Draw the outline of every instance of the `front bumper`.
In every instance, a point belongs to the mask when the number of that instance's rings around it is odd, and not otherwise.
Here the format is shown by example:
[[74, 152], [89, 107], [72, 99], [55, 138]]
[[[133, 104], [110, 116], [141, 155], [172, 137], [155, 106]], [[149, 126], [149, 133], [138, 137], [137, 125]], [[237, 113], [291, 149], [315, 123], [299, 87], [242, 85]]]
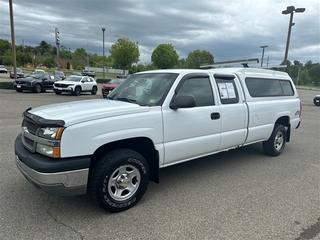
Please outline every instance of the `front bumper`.
[[85, 194], [87, 190], [87, 185], [89, 172], [90, 158], [86, 157], [61, 159], [52, 159], [36, 153], [31, 153], [22, 146], [21, 135], [16, 138], [15, 145], [15, 161], [18, 168], [28, 181], [45, 192], [49, 195], [58, 196], [72, 196]]
[[15, 90], [29, 90], [33, 91], [35, 89], [34, 86], [27, 84], [20, 84], [14, 83], [14, 85], [13, 85]]
[[64, 88], [60, 87], [53, 87], [53, 90], [59, 92], [70, 92], [70, 93], [74, 92], [74, 87], [68, 87]]

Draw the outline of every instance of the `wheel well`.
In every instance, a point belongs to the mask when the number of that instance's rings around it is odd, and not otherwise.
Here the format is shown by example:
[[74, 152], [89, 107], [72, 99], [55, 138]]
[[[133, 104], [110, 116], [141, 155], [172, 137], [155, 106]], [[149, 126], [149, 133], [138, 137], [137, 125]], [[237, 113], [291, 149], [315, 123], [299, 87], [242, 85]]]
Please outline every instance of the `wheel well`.
[[103, 155], [109, 151], [120, 148], [126, 148], [131, 149], [141, 154], [145, 158], [149, 165], [150, 171], [150, 179], [154, 182], [159, 183], [159, 158], [158, 151], [154, 148], [154, 144], [149, 138], [143, 137], [139, 137], [137, 138], [125, 139], [105, 144], [97, 149], [94, 153], [92, 157], [90, 165], [90, 170], [95, 164]]
[[286, 142], [289, 142], [290, 140], [291, 129], [290, 120], [288, 116], [284, 116], [280, 117], [278, 120], [277, 118], [276, 124], [280, 124], [286, 127]]

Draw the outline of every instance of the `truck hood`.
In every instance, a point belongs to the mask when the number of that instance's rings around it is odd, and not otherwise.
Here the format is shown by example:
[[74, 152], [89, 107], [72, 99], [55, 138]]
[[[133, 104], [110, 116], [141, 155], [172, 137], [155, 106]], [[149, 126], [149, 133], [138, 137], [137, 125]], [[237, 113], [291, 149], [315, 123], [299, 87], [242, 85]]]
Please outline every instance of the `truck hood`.
[[116, 116], [133, 114], [145, 112], [149, 111], [151, 107], [144, 106], [142, 107], [136, 104], [113, 100], [103, 99], [95, 99], [91, 100], [85, 100], [70, 102], [53, 104], [37, 107], [33, 109], [29, 110], [29, 112], [38, 116], [45, 119], [56, 120], [62, 120], [65, 122], [65, 126], [69, 126], [78, 123], [96, 119], [111, 117]]

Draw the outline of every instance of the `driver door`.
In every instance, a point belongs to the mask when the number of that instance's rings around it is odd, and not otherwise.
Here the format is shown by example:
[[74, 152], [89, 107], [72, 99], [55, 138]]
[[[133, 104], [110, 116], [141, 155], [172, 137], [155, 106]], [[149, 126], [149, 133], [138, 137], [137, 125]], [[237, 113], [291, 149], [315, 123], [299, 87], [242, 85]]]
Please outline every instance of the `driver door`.
[[172, 109], [168, 106], [163, 106], [164, 138], [165, 158], [164, 165], [171, 165], [176, 163], [185, 161], [202, 156], [208, 155], [218, 150], [220, 143], [220, 133], [221, 127], [220, 108], [215, 102], [210, 78], [207, 74], [200, 73], [196, 74], [190, 74], [181, 79], [181, 80], [175, 91], [179, 95], [184, 95], [186, 94], [194, 96], [196, 103], [196, 107]]

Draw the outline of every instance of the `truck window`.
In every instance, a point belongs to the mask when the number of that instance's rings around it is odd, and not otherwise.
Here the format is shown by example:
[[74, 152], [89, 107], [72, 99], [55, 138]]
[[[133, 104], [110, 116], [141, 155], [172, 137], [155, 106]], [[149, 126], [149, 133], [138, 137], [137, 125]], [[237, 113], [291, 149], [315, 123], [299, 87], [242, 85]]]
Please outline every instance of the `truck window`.
[[234, 80], [234, 78], [226, 77], [228, 78], [217, 78], [216, 76], [216, 82], [219, 92], [221, 104], [229, 104], [238, 103], [239, 101], [239, 97], [238, 93]]
[[213, 97], [212, 88], [210, 82], [209, 77], [191, 77], [193, 78], [186, 79], [183, 83], [178, 91], [177, 95], [190, 94], [194, 96], [196, 101], [196, 107], [214, 105], [214, 101]]
[[290, 81], [286, 80], [272, 79], [248, 78], [245, 78], [247, 79], [245, 81], [250, 94], [253, 97], [262, 97], [283, 96], [290, 96], [294, 95], [294, 92]]

